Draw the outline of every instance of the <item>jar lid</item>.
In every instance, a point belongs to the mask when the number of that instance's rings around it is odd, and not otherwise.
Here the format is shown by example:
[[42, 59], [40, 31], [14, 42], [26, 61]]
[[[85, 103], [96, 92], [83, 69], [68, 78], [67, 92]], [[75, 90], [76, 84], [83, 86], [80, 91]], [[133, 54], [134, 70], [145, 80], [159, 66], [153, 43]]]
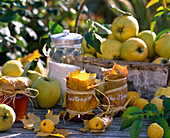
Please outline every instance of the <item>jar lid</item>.
[[70, 30], [63, 30], [63, 33], [55, 34], [54, 34], [50, 36], [51, 40], [51, 42], [58, 44], [63, 44], [70, 45], [81, 44], [82, 42], [82, 35], [75, 33], [70, 33]]

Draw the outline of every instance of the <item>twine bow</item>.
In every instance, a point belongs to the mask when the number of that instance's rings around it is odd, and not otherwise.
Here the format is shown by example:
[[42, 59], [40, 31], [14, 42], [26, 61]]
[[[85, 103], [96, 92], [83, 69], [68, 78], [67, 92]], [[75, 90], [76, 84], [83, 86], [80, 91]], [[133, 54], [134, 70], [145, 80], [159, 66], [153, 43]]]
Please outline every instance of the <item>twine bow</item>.
[[[27, 96], [31, 102], [32, 104], [33, 106], [33, 104], [30, 98], [35, 98], [39, 93], [39, 91], [35, 89], [31, 88], [26, 88], [21, 90], [17, 90], [13, 92], [14, 91], [11, 91], [0, 88], [0, 93], [6, 93], [6, 94], [11, 96], [6, 96], [4, 100], [1, 102], [4, 103], [9, 99], [10, 99], [7, 104], [11, 102], [13, 99], [13, 104], [15, 109], [15, 103], [16, 95], [18, 94], [22, 94]], [[37, 92], [37, 94], [35, 95], [30, 95], [30, 90]]]

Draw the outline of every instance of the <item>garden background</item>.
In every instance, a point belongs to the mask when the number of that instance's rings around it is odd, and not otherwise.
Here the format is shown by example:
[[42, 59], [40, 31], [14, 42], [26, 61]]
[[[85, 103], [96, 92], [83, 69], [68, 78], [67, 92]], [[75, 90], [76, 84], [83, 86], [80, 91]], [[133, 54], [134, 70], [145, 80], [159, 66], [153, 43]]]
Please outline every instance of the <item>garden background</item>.
[[[43, 55], [42, 49], [46, 42], [46, 39], [42, 37], [49, 32], [49, 21], [51, 20], [60, 25], [65, 29], [70, 29], [71, 32], [73, 32], [77, 15], [78, 10], [83, 1], [84, 0], [1, 0], [0, 3], [0, 66], [4, 64], [7, 60], [12, 59], [16, 59], [24, 56], [32, 52], [37, 49]], [[157, 11], [155, 10], [159, 7], [159, 3], [154, 5], [149, 8], [145, 8], [149, 0], [89, 0], [83, 8], [80, 17], [80, 21], [78, 27], [78, 33], [82, 34], [87, 31], [88, 27], [86, 21], [89, 19], [96, 21], [101, 24], [108, 25], [112, 23], [116, 15], [109, 6], [113, 4], [120, 9], [124, 11], [132, 13], [134, 17], [138, 20], [140, 30], [146, 30], [150, 29], [150, 24], [153, 18]], [[155, 33], [158, 33], [163, 30], [167, 28], [170, 24], [167, 19], [170, 14], [165, 14], [161, 16], [154, 29]], [[46, 62], [46, 58], [44, 55], [41, 59], [42, 61]]]

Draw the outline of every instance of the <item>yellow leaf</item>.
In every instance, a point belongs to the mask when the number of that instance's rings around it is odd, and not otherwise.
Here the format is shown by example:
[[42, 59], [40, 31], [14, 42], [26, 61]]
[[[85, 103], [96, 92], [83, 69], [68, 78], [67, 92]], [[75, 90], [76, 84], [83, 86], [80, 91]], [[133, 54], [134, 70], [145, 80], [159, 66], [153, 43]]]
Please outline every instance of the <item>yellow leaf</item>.
[[146, 8], [148, 8], [153, 5], [159, 2], [159, 0], [150, 0], [148, 4], [147, 3]]
[[65, 137], [71, 134], [75, 134], [64, 129], [55, 129], [54, 132], [55, 133], [51, 135], [57, 135]]
[[16, 59], [20, 61], [21, 61], [22, 65], [24, 63], [27, 63], [37, 58], [40, 58], [42, 56], [39, 52], [39, 50], [34, 50], [33, 53], [31, 53], [24, 57]]
[[38, 134], [34, 137], [42, 136], [40, 137], [42, 137], [45, 136], [43, 137], [49, 136], [52, 134], [50, 133], [45, 133], [41, 131], [36, 133]]
[[163, 6], [161, 6], [157, 8], [157, 12], [164, 10]]
[[167, 8], [167, 4], [166, 0], [161, 0], [162, 4], [164, 7], [165, 8]]
[[64, 138], [65, 138], [65, 136], [58, 134], [51, 134], [51, 136], [59, 137]]
[[82, 91], [86, 91], [91, 88], [94, 84], [96, 79], [96, 74], [93, 74], [87, 73], [84, 71], [80, 71], [80, 69], [77, 69], [77, 70], [71, 73], [70, 72], [67, 78], [67, 87], [73, 90]]
[[48, 112], [45, 117], [48, 119], [50, 119], [56, 124], [60, 123], [59, 122], [59, 115], [53, 115], [53, 111], [48, 110]]
[[126, 66], [122, 66], [115, 63], [114, 64], [112, 68], [113, 69], [104, 70], [103, 75], [103, 76], [108, 78], [111, 79], [115, 79], [127, 77], [128, 74], [127, 65]]
[[[61, 134], [57, 133], [46, 133], [42, 131], [36, 133], [38, 134], [34, 137], [40, 137], [38, 136], [44, 137], [51, 136], [64, 138], [65, 136]], [[70, 134], [66, 133], [69, 131], [65, 132], [67, 131], [62, 131], [64, 132], [68, 135]], [[70, 131], [69, 133], [71, 133]]]

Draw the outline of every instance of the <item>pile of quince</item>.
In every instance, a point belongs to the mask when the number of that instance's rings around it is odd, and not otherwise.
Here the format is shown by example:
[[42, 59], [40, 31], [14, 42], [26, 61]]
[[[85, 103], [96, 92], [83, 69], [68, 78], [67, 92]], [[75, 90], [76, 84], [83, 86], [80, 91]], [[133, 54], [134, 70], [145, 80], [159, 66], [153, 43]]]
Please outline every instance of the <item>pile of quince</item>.
[[87, 46], [85, 39], [83, 39], [82, 44], [82, 48], [85, 54], [85, 56], [89, 57], [98, 58], [102, 58], [108, 60], [120, 60], [131, 61], [146, 62], [150, 62], [160, 64], [160, 63], [165, 64], [170, 63], [169, 59], [170, 57], [170, 33], [165, 33], [158, 38], [160, 39], [157, 39], [154, 45], [154, 41], [156, 37], [157, 36], [155, 32], [151, 32], [151, 30], [143, 30], [139, 33], [139, 26], [138, 22], [133, 16], [129, 15], [121, 15], [117, 17], [116, 17], [113, 22], [111, 28], [111, 32], [113, 33], [109, 34], [106, 38], [103, 38], [99, 36], [98, 37], [101, 43], [100, 48], [101, 53], [98, 53], [93, 47], [89, 45]]
[[136, 91], [128, 91], [127, 95], [127, 99], [126, 100], [130, 99], [130, 103], [129, 101], [128, 106], [135, 106], [142, 110], [146, 104], [150, 103], [155, 104], [159, 112], [161, 112], [165, 110], [164, 106], [163, 105], [163, 101], [166, 97], [170, 97], [170, 86], [161, 86], [163, 87], [159, 87], [155, 92], [154, 96], [150, 101], [150, 102], [146, 99], [141, 97], [139, 93]]

